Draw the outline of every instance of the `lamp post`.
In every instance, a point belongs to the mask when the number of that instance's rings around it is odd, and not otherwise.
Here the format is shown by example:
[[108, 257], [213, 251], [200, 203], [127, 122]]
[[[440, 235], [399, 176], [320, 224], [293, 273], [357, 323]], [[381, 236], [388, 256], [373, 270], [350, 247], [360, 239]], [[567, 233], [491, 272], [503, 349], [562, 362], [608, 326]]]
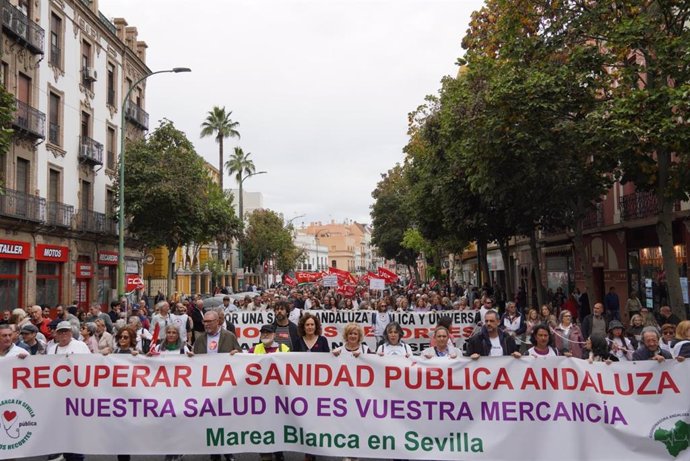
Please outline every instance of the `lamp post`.
[[[239, 211], [241, 226], [240, 231], [243, 232], [244, 225], [243, 206], [243, 182], [250, 177], [261, 174], [265, 174], [268, 172], [266, 171], [257, 172], [251, 173], [244, 177], [240, 177], [239, 184]], [[238, 240], [238, 264], [239, 268], [243, 268], [243, 256], [241, 240]], [[238, 279], [238, 288], [243, 288], [243, 280], [239, 281]]]
[[118, 261], [118, 292], [119, 296], [124, 296], [126, 289], [125, 285], [124, 248], [124, 238], [125, 204], [124, 195], [125, 187], [124, 183], [125, 177], [125, 165], [124, 161], [126, 129], [125, 122], [125, 113], [127, 104], [132, 91], [141, 82], [155, 74], [164, 73], [172, 73], [191, 72], [191, 69], [182, 67], [175, 67], [175, 68], [153, 72], [144, 76], [132, 84], [128, 90], [123, 100], [121, 108], [121, 123], [120, 128], [121, 132], [120, 147], [119, 170], [119, 189], [118, 232], [119, 236]]

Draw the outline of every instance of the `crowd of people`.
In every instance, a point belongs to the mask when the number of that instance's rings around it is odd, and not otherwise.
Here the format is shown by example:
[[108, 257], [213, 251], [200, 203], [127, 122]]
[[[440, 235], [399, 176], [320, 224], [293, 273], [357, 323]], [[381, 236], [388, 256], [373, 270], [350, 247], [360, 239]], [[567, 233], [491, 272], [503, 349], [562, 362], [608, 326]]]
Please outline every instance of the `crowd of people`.
[[[279, 287], [249, 293], [236, 301], [229, 295], [222, 296], [222, 305], [205, 307], [202, 296], [164, 298], [159, 292], [152, 306], [147, 297], [130, 306], [126, 300], [112, 302], [106, 313], [97, 302], [81, 313], [74, 305], [49, 309], [36, 305], [4, 312], [0, 325], [0, 357], [26, 357], [30, 355], [84, 353], [148, 355], [167, 354], [212, 354], [310, 352], [331, 353], [336, 356], [359, 356], [365, 354], [411, 357], [413, 353], [400, 324], [392, 320], [389, 312], [476, 311], [477, 326], [468, 338], [453, 337], [450, 316], [442, 316], [433, 331], [430, 346], [420, 352], [423, 357], [457, 359], [464, 356], [474, 360], [491, 356], [536, 357], [561, 356], [604, 362], [675, 359], [681, 361], [690, 356], [690, 320], [679, 321], [668, 306], [662, 306], [654, 313], [640, 305], [630, 312], [630, 325], [623, 324], [619, 313], [607, 308], [604, 302], [595, 303], [591, 313], [581, 317], [578, 306], [546, 304], [538, 309], [521, 304], [520, 298], [495, 307], [493, 296], [488, 291], [476, 296], [476, 290], [457, 291], [451, 287], [411, 289], [400, 285], [383, 293], [360, 289], [354, 298], [342, 297], [332, 289], [313, 285], [303, 288]], [[343, 330], [341, 346], [333, 349], [324, 335], [320, 319], [309, 311], [325, 309], [348, 310], [375, 310], [371, 326], [376, 346], [371, 349], [365, 340], [363, 325], [350, 322]], [[259, 342], [243, 351], [226, 314], [239, 310], [274, 312], [274, 323], [261, 325]], [[50, 461], [81, 461], [82, 455], [66, 454], [53, 456]], [[262, 461], [283, 459], [282, 453], [262, 453]], [[165, 461], [179, 461], [182, 455], [167, 455]], [[128, 461], [129, 455], [119, 455], [119, 461]], [[211, 461], [220, 461], [220, 455], [213, 455]], [[305, 460], [314, 460], [314, 456], [306, 453]], [[233, 456], [228, 454], [225, 461], [233, 461]]]

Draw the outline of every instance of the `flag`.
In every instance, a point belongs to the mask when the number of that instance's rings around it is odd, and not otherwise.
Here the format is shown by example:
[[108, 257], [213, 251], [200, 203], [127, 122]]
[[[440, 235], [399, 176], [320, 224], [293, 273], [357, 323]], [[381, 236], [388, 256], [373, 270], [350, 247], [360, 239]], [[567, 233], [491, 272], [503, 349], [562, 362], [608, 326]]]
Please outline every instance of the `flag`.
[[413, 289], [414, 287], [414, 278], [411, 277], [406, 289], [408, 291]]
[[297, 285], [297, 282], [291, 277], [289, 275], [285, 274], [283, 277], [283, 283], [286, 285], [293, 287]]
[[355, 285], [357, 284], [357, 280], [354, 277], [350, 272], [333, 267], [329, 267], [329, 272], [338, 277], [339, 286], [341, 284], [347, 283]]
[[160, 332], [160, 323], [156, 321], [154, 329], [149, 350], [149, 353], [155, 355], [159, 354], [158, 347], [158, 343]]
[[319, 272], [309, 272], [297, 271], [295, 273], [295, 277], [298, 283], [303, 283], [318, 282], [322, 277]]
[[354, 297], [356, 293], [356, 286], [352, 285], [342, 285], [337, 288], [337, 293], [342, 295], [346, 297]]
[[388, 284], [393, 284], [397, 282], [399, 278], [398, 277], [395, 273], [387, 269], [382, 267], [378, 267], [378, 271], [379, 277], [384, 278]]
[[434, 279], [430, 282], [429, 286], [432, 290], [433, 289], [437, 286], [439, 282], [435, 279]]

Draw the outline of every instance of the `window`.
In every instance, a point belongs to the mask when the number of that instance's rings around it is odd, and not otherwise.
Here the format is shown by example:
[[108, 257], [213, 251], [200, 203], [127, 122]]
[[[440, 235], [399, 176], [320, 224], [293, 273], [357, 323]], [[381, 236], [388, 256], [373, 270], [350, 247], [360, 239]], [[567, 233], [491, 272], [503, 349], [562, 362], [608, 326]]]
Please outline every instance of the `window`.
[[111, 106], [115, 106], [116, 94], [115, 92], [116, 82], [115, 66], [109, 62], [107, 66], [108, 67], [107, 74], [107, 104]]
[[5, 88], [9, 88], [9, 65], [3, 61], [2, 66], [2, 83]]
[[21, 305], [20, 298], [22, 279], [21, 272], [23, 264], [19, 261], [4, 260], [0, 260], [0, 305], [5, 306], [17, 306]]
[[60, 145], [60, 135], [61, 131], [60, 126], [60, 106], [61, 100], [60, 96], [50, 91], [49, 104], [49, 142], [56, 145]]
[[108, 169], [115, 170], [115, 148], [117, 140], [116, 136], [116, 132], [113, 127], [107, 126], [107, 161], [106, 166]]
[[92, 91], [92, 81], [88, 78], [87, 72], [91, 67], [91, 44], [83, 40], [81, 50], [81, 81], [83, 86], [88, 89]]
[[91, 196], [92, 196], [91, 183], [87, 181], [81, 181], [81, 187], [80, 206], [82, 210], [91, 210], [92, 208], [91, 203], [92, 205]]
[[113, 190], [107, 188], [106, 193], [106, 201], [105, 208], [106, 212], [105, 214], [111, 217], [114, 216], [115, 212], [115, 194]]
[[49, 171], [48, 199], [48, 202], [60, 202], [60, 175], [61, 177], [60, 171], [51, 168]]
[[81, 115], [81, 136], [83, 137], [90, 138], [90, 114], [86, 112], [82, 112]]
[[333, 268], [337, 268], [337, 262], [336, 260], [332, 260], [332, 266]]
[[22, 102], [30, 106], [31, 98], [31, 78], [19, 72], [18, 79], [18, 84], [17, 99]]
[[36, 265], [36, 303], [40, 305], [47, 305], [54, 306], [59, 302], [60, 296], [60, 266], [55, 263], [44, 263], [38, 262]]
[[50, 64], [62, 69], [62, 18], [53, 12], [51, 15], [50, 32]]
[[30, 163], [27, 159], [18, 158], [16, 166], [16, 173], [15, 190], [22, 193], [28, 193], [30, 189]]

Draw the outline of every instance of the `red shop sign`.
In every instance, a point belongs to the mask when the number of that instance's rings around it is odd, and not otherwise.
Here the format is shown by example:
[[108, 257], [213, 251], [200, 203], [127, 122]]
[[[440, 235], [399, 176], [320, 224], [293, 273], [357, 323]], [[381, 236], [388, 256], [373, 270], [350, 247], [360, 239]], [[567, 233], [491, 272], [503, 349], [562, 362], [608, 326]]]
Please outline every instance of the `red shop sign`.
[[76, 278], [83, 279], [88, 279], [93, 277], [93, 267], [91, 263], [77, 263], [76, 268]]
[[118, 252], [103, 251], [99, 251], [98, 254], [98, 265], [118, 265]]
[[5, 240], [0, 240], [0, 259], [16, 259], [25, 260], [29, 259], [30, 255], [30, 244], [26, 242]]
[[69, 252], [69, 248], [64, 246], [49, 245], [41, 244], [37, 244], [35, 251], [35, 259], [39, 261], [64, 262], [68, 261]]

